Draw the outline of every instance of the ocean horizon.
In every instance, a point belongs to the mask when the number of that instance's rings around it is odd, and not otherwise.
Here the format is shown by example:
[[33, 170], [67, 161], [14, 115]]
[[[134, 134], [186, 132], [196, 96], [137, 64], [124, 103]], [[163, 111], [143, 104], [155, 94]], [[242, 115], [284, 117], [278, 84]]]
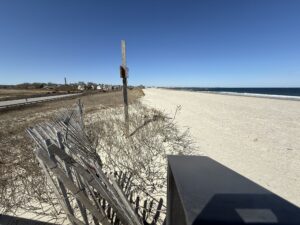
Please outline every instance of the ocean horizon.
[[222, 94], [235, 95], [241, 95], [245, 96], [264, 97], [275, 98], [284, 99], [291, 99], [300, 100], [300, 88], [294, 87], [288, 88], [290, 87], [250, 87], [244, 88], [238, 87], [234, 88], [224, 87], [211, 88], [201, 87], [172, 87], [167, 89], [182, 90], [199, 92], [214, 93]]

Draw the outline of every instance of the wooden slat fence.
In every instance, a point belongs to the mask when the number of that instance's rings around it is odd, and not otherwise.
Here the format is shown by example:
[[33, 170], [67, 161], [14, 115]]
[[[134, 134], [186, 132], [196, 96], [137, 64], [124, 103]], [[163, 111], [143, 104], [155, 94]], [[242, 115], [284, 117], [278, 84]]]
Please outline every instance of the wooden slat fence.
[[92, 146], [84, 130], [83, 117], [83, 106], [80, 102], [73, 108], [61, 111], [53, 121], [41, 123], [27, 129], [27, 131], [36, 143], [35, 155], [58, 201], [65, 212], [70, 222], [75, 225], [102, 224], [106, 225], [115, 224], [142, 225], [141, 224], [149, 225], [164, 224], [165, 210], [162, 199], [157, 200], [148, 196], [138, 196], [135, 192], [133, 187], [132, 176], [128, 173], [120, 171], [116, 172], [111, 172], [103, 171], [101, 159]]

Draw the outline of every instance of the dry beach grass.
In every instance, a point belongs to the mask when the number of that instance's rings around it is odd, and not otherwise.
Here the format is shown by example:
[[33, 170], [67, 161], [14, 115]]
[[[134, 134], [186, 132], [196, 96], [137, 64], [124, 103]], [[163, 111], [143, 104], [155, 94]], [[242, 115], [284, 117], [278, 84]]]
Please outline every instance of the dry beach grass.
[[50, 91], [43, 89], [34, 89], [30, 90], [18, 89], [1, 89], [0, 87], [0, 100], [13, 99], [17, 99], [15, 98], [23, 97], [21, 98], [37, 95], [41, 95], [46, 94]]
[[[73, 98], [66, 100], [59, 100], [51, 102], [43, 103], [24, 108], [13, 109], [8, 111], [4, 111], [0, 112], [0, 193], [0, 203], [1, 213], [13, 210], [22, 206], [33, 197], [38, 197], [39, 192], [44, 190], [44, 181], [42, 177], [38, 166], [33, 155], [33, 144], [25, 132], [26, 128], [42, 121], [51, 119], [60, 108], [71, 107], [75, 101]], [[87, 114], [98, 111], [104, 108], [116, 107], [122, 104], [122, 92], [111, 92], [105, 93], [82, 96], [81, 99], [85, 106], [85, 113]], [[129, 99], [132, 103], [144, 94], [141, 90], [136, 89], [129, 92]]]
[[[138, 100], [144, 94], [140, 89], [129, 91], [130, 136], [126, 138], [124, 130], [124, 118], [122, 102], [122, 94], [118, 92], [87, 96], [83, 96], [81, 100], [84, 104], [84, 119], [86, 131], [92, 144], [96, 149], [103, 162], [104, 168], [107, 172], [120, 171], [130, 174], [132, 178], [134, 194], [142, 199], [152, 201], [157, 204], [160, 197], [164, 199], [163, 213], [165, 212], [166, 198], [167, 154], [193, 154], [193, 145], [188, 132], [180, 132], [174, 122], [177, 112], [171, 116], [167, 116], [159, 111], [142, 105]], [[13, 111], [0, 113], [0, 125], [4, 128], [1, 132], [1, 145], [6, 147], [1, 151], [0, 160], [1, 158], [0, 170], [2, 178], [0, 187], [1, 193], [0, 204], [6, 207], [1, 207], [2, 213], [13, 213], [27, 217], [59, 223], [66, 223], [64, 216], [44, 178], [33, 155], [33, 143], [26, 135], [24, 131], [27, 127], [52, 118], [59, 109], [71, 107], [75, 100], [62, 100]]]

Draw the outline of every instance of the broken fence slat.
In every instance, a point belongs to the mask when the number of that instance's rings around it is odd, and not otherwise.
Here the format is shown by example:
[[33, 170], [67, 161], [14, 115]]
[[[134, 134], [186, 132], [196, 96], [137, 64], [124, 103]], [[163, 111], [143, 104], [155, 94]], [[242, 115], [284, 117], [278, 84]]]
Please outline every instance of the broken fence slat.
[[[57, 177], [58, 184], [61, 192], [63, 196], [63, 200], [64, 200], [69, 212], [70, 212], [71, 215], [74, 215], [74, 212], [69, 200], [67, 193], [67, 191], [65, 187], [63, 182], [58, 178]], [[53, 151], [48, 147], [51, 145], [51, 141], [49, 139], [45, 140], [45, 141], [47, 148], [48, 153], [51, 160], [56, 164], [57, 164], [57, 159], [56, 161]]]
[[143, 211], [142, 214], [143, 221], [146, 221], [147, 209], [147, 200], [144, 200], [143, 210], [142, 208]]
[[[80, 211], [85, 224], [88, 225], [89, 223], [85, 207], [82, 205], [80, 201], [76, 198], [76, 201]], [[57, 137], [58, 145], [61, 151], [65, 153], [67, 153], [66, 152], [63, 145], [62, 140], [62, 134], [59, 132], [57, 132]], [[74, 180], [72, 174], [72, 173], [68, 164], [64, 161], [64, 167], [67, 173], [67, 175], [74, 183]], [[80, 183], [80, 177], [78, 177], [78, 174], [75, 174], [75, 179], [77, 179], [77, 182], [80, 188], [83, 188], [81, 184]]]
[[61, 169], [57, 167], [53, 161], [45, 156], [42, 151], [37, 151], [37, 155], [57, 177], [61, 179], [70, 191], [74, 194], [76, 198], [80, 198], [79, 199], [92, 214], [100, 221], [105, 225], [109, 225], [110, 224], [106, 218], [106, 215], [100, 214], [100, 210], [99, 212], [89, 201], [85, 196], [82, 191], [83, 190], [78, 189], [73, 183], [64, 173]]
[[151, 200], [149, 204], [148, 213], [148, 218], [150, 214], [151, 216], [153, 206], [154, 200]]
[[136, 205], [135, 206], [135, 211], [137, 215], [139, 212], [139, 203], [140, 199], [138, 195], [135, 201]]
[[[57, 186], [56, 186], [54, 181], [51, 177], [47, 168], [41, 159], [37, 157], [39, 163], [43, 170], [50, 185], [51, 185], [54, 192], [57, 198], [60, 203], [61, 206], [64, 210], [67, 216], [67, 217], [72, 224], [75, 224], [75, 220], [74, 222], [75, 217], [70, 213], [65, 203], [66, 202], [62, 200], [62, 197], [59, 191]], [[76, 221], [77, 224], [84, 225], [84, 223]]]
[[153, 218], [153, 220], [151, 224], [154, 225], [156, 224], [160, 215], [161, 209], [163, 205], [163, 201], [162, 197], [159, 201], [156, 212]]
[[[106, 225], [121, 224], [134, 225], [149, 224], [146, 220], [152, 219], [150, 216], [154, 214], [152, 222], [152, 225], [157, 223], [163, 203], [159, 201], [156, 213], [153, 208], [153, 200], [143, 199], [134, 192], [133, 176], [125, 171], [114, 172], [104, 172], [102, 169], [102, 162], [96, 151], [92, 146], [84, 130], [83, 115], [83, 104], [78, 100], [77, 108], [73, 109], [69, 108], [60, 112], [58, 117], [52, 122], [45, 122], [33, 127], [27, 129], [27, 131], [40, 148], [34, 152], [59, 202], [66, 214], [68, 218], [73, 225], [102, 224]], [[68, 199], [70, 194], [75, 197], [76, 203]], [[80, 220], [74, 216], [80, 216], [79, 211], [81, 215]], [[140, 200], [144, 207], [141, 207]], [[137, 196], [135, 200], [132, 197]]]

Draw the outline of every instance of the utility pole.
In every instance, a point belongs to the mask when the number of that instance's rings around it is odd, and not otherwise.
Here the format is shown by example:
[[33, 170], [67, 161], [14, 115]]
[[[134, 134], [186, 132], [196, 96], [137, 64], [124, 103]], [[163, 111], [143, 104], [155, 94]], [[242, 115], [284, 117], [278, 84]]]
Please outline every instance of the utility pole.
[[129, 123], [128, 104], [127, 87], [128, 69], [126, 65], [126, 45], [125, 40], [123, 40], [121, 41], [122, 57], [122, 64], [120, 67], [120, 75], [122, 79], [123, 83], [123, 90], [124, 106], [125, 124], [125, 128], [126, 136], [130, 135], [129, 134]]

